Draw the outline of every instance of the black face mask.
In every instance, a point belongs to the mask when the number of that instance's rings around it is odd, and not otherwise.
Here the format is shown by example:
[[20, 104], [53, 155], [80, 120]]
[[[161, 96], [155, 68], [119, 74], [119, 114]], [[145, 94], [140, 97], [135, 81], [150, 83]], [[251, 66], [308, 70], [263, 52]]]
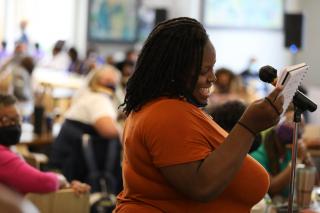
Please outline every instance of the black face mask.
[[114, 91], [115, 93], [116, 89], [115, 85], [110, 84], [106, 84], [105, 87], [112, 90], [113, 93]]
[[9, 146], [14, 145], [18, 143], [19, 143], [21, 134], [21, 126], [19, 125], [11, 125], [13, 126], [0, 127], [0, 144], [4, 145], [5, 146]]
[[197, 107], [202, 108], [206, 106], [207, 104], [200, 103], [200, 102], [196, 100], [193, 96], [189, 96], [188, 98], [187, 96], [187, 101], [192, 104], [196, 106]]

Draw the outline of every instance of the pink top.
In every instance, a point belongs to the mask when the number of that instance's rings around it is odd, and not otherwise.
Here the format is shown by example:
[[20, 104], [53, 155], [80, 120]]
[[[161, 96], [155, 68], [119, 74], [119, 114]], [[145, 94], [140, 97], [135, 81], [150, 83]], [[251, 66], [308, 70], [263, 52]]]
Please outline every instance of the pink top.
[[24, 161], [18, 156], [14, 153], [8, 148], [0, 144], [0, 182], [23, 194], [30, 193], [46, 193], [56, 191], [59, 187], [59, 181], [57, 175], [51, 172], [42, 172], [31, 166]]

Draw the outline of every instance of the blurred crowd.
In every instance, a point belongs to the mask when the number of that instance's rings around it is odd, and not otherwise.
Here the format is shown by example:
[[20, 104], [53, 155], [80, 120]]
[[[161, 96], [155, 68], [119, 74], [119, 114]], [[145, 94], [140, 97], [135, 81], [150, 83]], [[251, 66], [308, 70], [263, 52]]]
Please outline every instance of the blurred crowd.
[[[24, 33], [25, 23], [21, 23], [22, 35], [15, 43], [13, 52], [8, 50], [6, 41], [2, 41], [0, 49], [0, 93], [9, 95], [13, 101], [6, 105], [5, 99], [11, 99], [5, 96], [0, 97], [0, 110], [4, 112], [1, 107], [10, 107], [15, 104], [21, 112], [13, 112], [14, 121], [13, 125], [0, 122], [0, 138], [7, 138], [10, 133], [3, 128], [20, 125], [20, 117], [23, 122], [34, 123], [35, 108], [42, 105], [46, 109], [47, 100], [38, 102], [39, 94], [45, 93], [45, 86], [33, 82], [33, 71], [37, 68], [43, 68], [60, 71], [74, 75], [83, 77], [84, 81], [83, 85], [74, 92], [68, 106], [60, 116], [61, 129], [52, 144], [49, 159], [49, 168], [60, 172], [63, 178], [55, 173], [44, 174], [51, 177], [56, 185], [50, 188], [49, 191], [57, 190], [70, 182], [77, 188], [81, 182], [87, 183], [77, 191], [86, 192], [91, 188], [92, 192], [103, 191], [103, 185], [107, 185], [108, 193], [117, 194], [122, 190], [121, 165], [122, 139], [123, 123], [126, 117], [119, 108], [124, 100], [127, 82], [134, 71], [139, 51], [134, 49], [129, 49], [122, 55], [126, 56], [120, 61], [115, 61], [112, 55], [102, 56], [93, 49], [88, 49], [85, 57], [81, 58], [76, 47], [68, 47], [65, 41], [60, 40], [55, 43], [50, 53], [45, 52], [39, 43], [31, 44], [28, 36]], [[208, 104], [204, 109], [225, 131], [229, 132], [237, 122], [248, 105], [255, 100], [263, 97], [270, 92], [270, 87], [259, 80], [257, 62], [255, 58], [251, 58], [246, 69], [239, 73], [225, 67], [215, 69], [216, 80], [214, 84], [214, 90], [209, 98]], [[251, 155], [263, 165], [270, 174], [271, 182], [269, 193], [272, 197], [277, 196], [288, 197], [289, 176], [291, 167], [290, 144], [290, 138], [293, 134], [293, 126], [289, 124], [292, 119], [292, 108], [287, 111], [285, 120], [267, 131], [257, 135], [250, 151]], [[48, 192], [47, 189], [19, 189], [16, 182], [0, 180], [0, 182], [24, 194], [30, 192]], [[299, 158], [308, 165], [314, 165], [307, 153], [302, 141], [300, 141]], [[12, 153], [8, 151], [8, 147], [16, 144], [20, 140], [13, 138], [11, 142], [5, 144], [3, 139], [0, 144], [0, 152], [5, 153], [13, 158]], [[0, 112], [0, 119], [8, 116]], [[0, 157], [0, 169], [3, 164]], [[101, 180], [105, 180], [106, 183], [102, 184]], [[78, 179], [79, 182], [71, 182]]]

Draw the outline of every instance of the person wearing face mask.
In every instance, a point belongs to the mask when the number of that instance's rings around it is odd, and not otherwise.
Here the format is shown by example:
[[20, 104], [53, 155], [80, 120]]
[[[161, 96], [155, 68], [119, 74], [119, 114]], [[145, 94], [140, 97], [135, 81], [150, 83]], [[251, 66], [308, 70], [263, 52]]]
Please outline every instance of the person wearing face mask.
[[[22, 194], [31, 193], [47, 193], [55, 191], [61, 188], [69, 186], [69, 184], [63, 176], [59, 174], [51, 172], [42, 172], [29, 165], [18, 156], [10, 150], [10, 146], [15, 145], [19, 142], [21, 134], [21, 118], [16, 106], [15, 107], [16, 100], [13, 96], [5, 94], [0, 94], [0, 183], [1, 183]], [[76, 193], [89, 192], [90, 187], [77, 181], [70, 183]]]
[[[291, 152], [293, 136], [294, 127], [293, 118], [294, 112], [292, 108], [289, 108], [285, 114], [285, 119], [276, 126], [270, 129], [265, 132], [262, 145], [255, 151], [251, 153], [251, 156], [257, 160], [268, 171], [270, 175], [270, 182], [269, 193], [272, 197], [279, 196], [284, 198], [288, 197], [290, 177], [291, 167]], [[301, 130], [297, 137], [299, 138], [298, 145], [298, 161], [307, 165], [312, 165], [313, 163], [310, 156], [307, 152], [304, 144], [301, 138], [303, 126], [299, 128]]]
[[[98, 143], [94, 143], [95, 158], [98, 163], [99, 169], [103, 169], [106, 156], [106, 151], [110, 140], [120, 140], [121, 127], [117, 124], [117, 110], [113, 103], [113, 97], [120, 80], [120, 76], [117, 70], [111, 66], [102, 66], [91, 71], [87, 77], [85, 85], [75, 94], [70, 107], [65, 114], [65, 119], [59, 133], [52, 146], [52, 150], [50, 158], [50, 166], [61, 171], [66, 176], [67, 180], [77, 179], [89, 183], [88, 178], [88, 169], [83, 155], [82, 146], [82, 135], [87, 134], [97, 139]], [[120, 162], [120, 155], [121, 145], [119, 141], [116, 153], [115, 153]], [[119, 188], [122, 186], [117, 186], [114, 188]], [[121, 176], [121, 170], [118, 175]]]

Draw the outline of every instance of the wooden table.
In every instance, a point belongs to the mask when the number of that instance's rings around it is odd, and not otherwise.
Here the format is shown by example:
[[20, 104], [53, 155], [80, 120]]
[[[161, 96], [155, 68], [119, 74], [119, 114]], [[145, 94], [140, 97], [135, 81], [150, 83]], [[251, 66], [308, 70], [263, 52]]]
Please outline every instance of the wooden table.
[[29, 146], [34, 145], [40, 145], [51, 144], [53, 141], [55, 134], [51, 133], [44, 133], [40, 135], [37, 135], [33, 133], [33, 125], [28, 123], [23, 123], [22, 126], [22, 134], [21, 136], [19, 145], [25, 145]]

